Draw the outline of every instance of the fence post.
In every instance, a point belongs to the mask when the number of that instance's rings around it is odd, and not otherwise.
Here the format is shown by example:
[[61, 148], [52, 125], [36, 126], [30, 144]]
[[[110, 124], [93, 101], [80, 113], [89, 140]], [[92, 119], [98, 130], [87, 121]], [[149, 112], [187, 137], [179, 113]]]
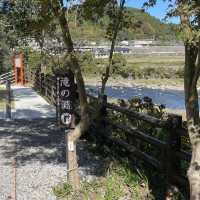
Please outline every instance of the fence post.
[[166, 195], [169, 196], [169, 195], [173, 195], [174, 187], [172, 186], [177, 185], [176, 178], [179, 174], [180, 176], [181, 168], [181, 161], [179, 157], [177, 156], [176, 152], [179, 152], [181, 149], [181, 137], [180, 132], [177, 131], [178, 129], [182, 127], [182, 116], [174, 114], [169, 114], [168, 117], [168, 126], [166, 154], [166, 167], [167, 185], [167, 191]]
[[54, 84], [52, 82], [51, 89], [51, 100], [52, 104], [55, 104], [54, 97]]
[[104, 124], [105, 127], [105, 125], [106, 119], [105, 119], [107, 115], [107, 95], [103, 95], [102, 100], [101, 104], [102, 102], [101, 114], [102, 120]]
[[100, 111], [99, 115], [100, 114], [99, 118], [99, 122], [100, 128], [99, 130], [103, 130], [100, 132], [104, 131], [103, 132], [104, 135], [106, 130], [106, 125], [107, 109], [107, 95], [102, 95], [104, 96], [100, 97]]
[[31, 83], [32, 85], [32, 72], [30, 68], [28, 68], [27, 71], [27, 80], [29, 84]]
[[44, 83], [45, 96], [48, 97], [48, 93], [49, 81], [47, 77], [47, 75], [45, 75], [44, 78], [43, 85]]
[[43, 91], [44, 87], [43, 89], [44, 83], [44, 73], [40, 73], [40, 91], [43, 95]]
[[59, 85], [60, 79], [57, 75], [56, 80], [56, 114], [57, 124], [60, 128], [60, 119], [59, 121], [60, 115], [60, 105], [59, 101], [60, 103], [59, 92]]
[[34, 74], [34, 87], [37, 89], [35, 90], [39, 90], [40, 76], [39, 70], [37, 69]]
[[33, 86], [34, 84], [34, 73], [31, 69], [30, 71], [30, 81]]
[[6, 99], [6, 119], [11, 119], [11, 85], [9, 79], [6, 83], [7, 98]]

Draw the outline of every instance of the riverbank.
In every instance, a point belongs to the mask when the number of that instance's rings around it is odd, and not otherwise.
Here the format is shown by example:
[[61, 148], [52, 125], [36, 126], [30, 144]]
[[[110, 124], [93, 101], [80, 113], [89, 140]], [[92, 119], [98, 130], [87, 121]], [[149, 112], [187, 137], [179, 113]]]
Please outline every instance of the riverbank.
[[[147, 80], [145, 79], [127, 80], [129, 79], [115, 78], [117, 79], [110, 78], [107, 85], [107, 89], [106, 93], [107, 93], [109, 97], [109, 101], [113, 102], [117, 102], [117, 99], [129, 99], [133, 96], [138, 96], [142, 97], [144, 96], [148, 96], [152, 98], [154, 103], [159, 104], [164, 104], [166, 107], [166, 112], [171, 113], [182, 115], [184, 121], [186, 117], [184, 102], [184, 94], [183, 79], [177, 79], [176, 80], [170, 79], [151, 79]], [[88, 77], [86, 79], [86, 85], [90, 88], [95, 90], [101, 88], [101, 80], [97, 77], [96, 79]]]
[[[183, 79], [133, 79], [125, 79], [121, 77], [116, 77], [114, 78], [109, 78], [107, 85], [107, 86], [112, 87], [135, 87], [133, 86], [141, 87], [145, 87], [155, 89], [160, 89], [177, 90], [182, 91], [184, 90], [184, 86]], [[87, 85], [96, 86], [100, 87], [101, 85], [101, 78], [99, 77], [87, 77], [89, 76], [85, 77], [85, 81]], [[200, 83], [198, 86], [200, 87]]]

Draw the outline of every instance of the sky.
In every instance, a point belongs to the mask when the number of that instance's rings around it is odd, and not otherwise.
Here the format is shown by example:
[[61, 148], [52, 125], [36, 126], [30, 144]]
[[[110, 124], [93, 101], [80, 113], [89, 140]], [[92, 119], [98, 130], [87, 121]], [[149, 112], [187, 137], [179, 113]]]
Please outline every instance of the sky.
[[[157, 2], [156, 6], [153, 7], [148, 9], [148, 10], [145, 11], [149, 13], [153, 16], [156, 16], [154, 17], [161, 19], [159, 20], [163, 20], [167, 11], [167, 3], [162, 0], [157, 0]], [[138, 9], [142, 8], [143, 4], [146, 1], [144, 0], [127, 0], [127, 6], [131, 7], [140, 8]], [[177, 18], [172, 18], [167, 20], [168, 23], [172, 22], [173, 23], [179, 23], [179, 19]], [[66, 4], [66, 0], [62, 0], [65, 2]]]
[[[163, 2], [163, 0], [158, 0], [156, 5], [154, 7], [150, 8], [149, 7], [146, 11], [157, 18], [160, 18], [158, 19], [163, 20], [167, 11], [167, 6], [168, 6], [166, 2]], [[141, 8], [143, 4], [146, 1], [144, 0], [127, 0], [127, 4], [128, 6], [137, 8]], [[167, 22], [178, 23], [179, 21], [179, 19], [177, 18], [172, 18], [167, 20], [169, 21]]]

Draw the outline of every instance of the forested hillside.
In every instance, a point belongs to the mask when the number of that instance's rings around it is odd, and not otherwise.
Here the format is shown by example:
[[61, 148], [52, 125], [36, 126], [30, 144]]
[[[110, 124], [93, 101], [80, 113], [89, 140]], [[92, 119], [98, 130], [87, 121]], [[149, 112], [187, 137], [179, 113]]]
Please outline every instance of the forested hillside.
[[[127, 23], [125, 27], [119, 32], [118, 40], [123, 40], [146, 39], [165, 40], [170, 41], [175, 40], [179, 40], [178, 26], [174, 24], [169, 24], [161, 22], [160, 20], [141, 10], [134, 8], [126, 8], [126, 17]], [[68, 17], [70, 24], [72, 32], [72, 36], [73, 36], [75, 40], [99, 41], [106, 41], [106, 35], [107, 29], [109, 22], [109, 18], [105, 15], [102, 17], [94, 16], [91, 20], [87, 19], [83, 16], [81, 12], [81, 8], [73, 7], [69, 12]]]

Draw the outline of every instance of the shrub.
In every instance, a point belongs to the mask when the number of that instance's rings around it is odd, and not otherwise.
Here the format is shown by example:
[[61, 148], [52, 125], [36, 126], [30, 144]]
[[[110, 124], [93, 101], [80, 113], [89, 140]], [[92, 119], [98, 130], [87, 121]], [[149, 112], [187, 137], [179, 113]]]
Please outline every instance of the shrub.
[[123, 67], [125, 67], [127, 63], [126, 58], [121, 54], [115, 54], [113, 55], [112, 66], [112, 70], [114, 74], [122, 75], [121, 74], [122, 71], [123, 73]]

